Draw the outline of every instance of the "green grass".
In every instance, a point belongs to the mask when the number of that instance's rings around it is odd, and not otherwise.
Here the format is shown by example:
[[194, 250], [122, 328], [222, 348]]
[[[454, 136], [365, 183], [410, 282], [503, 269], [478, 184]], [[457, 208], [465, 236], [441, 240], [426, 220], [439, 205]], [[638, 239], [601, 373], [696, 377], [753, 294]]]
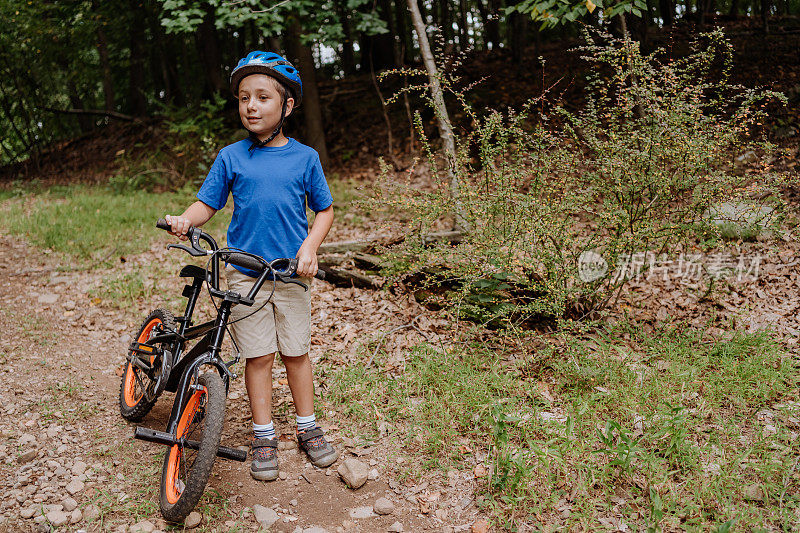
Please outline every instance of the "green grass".
[[[616, 515], [634, 530], [653, 528], [707, 531], [735, 520], [737, 530], [791, 528], [800, 512], [800, 477], [795, 470], [800, 459], [797, 429], [776, 404], [797, 401], [798, 363], [765, 333], [754, 335], [735, 333], [725, 340], [706, 337], [702, 330], [680, 325], [666, 326], [649, 336], [632, 324], [579, 332], [567, 332], [547, 339], [549, 346], [524, 357], [499, 345], [466, 344], [447, 352], [422, 344], [407, 354], [404, 372], [390, 379], [385, 372], [354, 366], [339, 371], [328, 399], [353, 421], [370, 420], [361, 430], [369, 436], [377, 434], [376, 411], [394, 427], [393, 440], [401, 446], [397, 453], [414, 458], [404, 475], [418, 475], [426, 471], [451, 468], [472, 469], [476, 455], [485, 456], [490, 475], [485, 479], [483, 505], [490, 509], [499, 525], [512, 531], [520, 522], [569, 529], [602, 529], [600, 519]], [[754, 415], [762, 409], [774, 410], [774, 432]], [[764, 495], [760, 500], [745, 497], [746, 487], [757, 487]]]
[[[194, 190], [186, 189], [171, 193], [158, 193], [139, 191], [117, 193], [106, 187], [94, 186], [55, 186], [45, 189], [34, 185], [23, 193], [15, 189], [0, 196], [4, 216], [0, 223], [0, 228], [12, 234], [24, 237], [33, 245], [41, 248], [43, 253], [55, 252], [65, 259], [65, 263], [78, 268], [115, 264], [118, 257], [147, 250], [154, 239], [168, 242], [173, 238], [154, 228], [155, 221], [168, 213], [179, 214], [194, 201]], [[207, 225], [207, 229], [220, 243], [230, 219], [231, 205], [222, 212], [217, 214]]]

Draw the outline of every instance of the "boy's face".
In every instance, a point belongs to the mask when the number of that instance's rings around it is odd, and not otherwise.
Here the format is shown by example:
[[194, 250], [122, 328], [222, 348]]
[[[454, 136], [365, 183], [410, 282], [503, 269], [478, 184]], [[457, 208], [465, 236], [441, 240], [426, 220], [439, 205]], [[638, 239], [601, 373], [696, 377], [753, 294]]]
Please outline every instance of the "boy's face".
[[[268, 137], [279, 124], [282, 106], [282, 93], [278, 81], [271, 77], [263, 74], [251, 74], [241, 80], [238, 91], [239, 112], [242, 123], [246, 128], [260, 137]], [[293, 107], [294, 99], [289, 96], [286, 107], [286, 117], [290, 114]]]

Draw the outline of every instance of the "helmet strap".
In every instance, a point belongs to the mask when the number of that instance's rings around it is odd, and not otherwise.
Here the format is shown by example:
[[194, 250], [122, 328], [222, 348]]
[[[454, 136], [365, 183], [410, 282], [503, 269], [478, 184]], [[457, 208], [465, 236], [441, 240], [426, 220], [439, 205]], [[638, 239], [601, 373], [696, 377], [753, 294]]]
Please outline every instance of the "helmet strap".
[[252, 143], [248, 150], [251, 152], [257, 147], [264, 147], [276, 137], [281, 130], [286, 116], [287, 104], [287, 98], [283, 97], [281, 116], [278, 125], [269, 137], [263, 141], [259, 140], [256, 134], [251, 131], [249, 136]]

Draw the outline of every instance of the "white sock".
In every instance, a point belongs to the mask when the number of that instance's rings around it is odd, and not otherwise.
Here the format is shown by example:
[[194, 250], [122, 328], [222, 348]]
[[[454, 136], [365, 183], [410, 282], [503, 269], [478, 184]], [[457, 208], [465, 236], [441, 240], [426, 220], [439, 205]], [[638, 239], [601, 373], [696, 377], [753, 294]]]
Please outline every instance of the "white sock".
[[298, 431], [313, 429], [316, 427], [316, 421], [315, 414], [312, 413], [310, 416], [305, 416], [305, 417], [297, 415], [296, 417], [297, 427]]
[[253, 427], [256, 439], [274, 439], [276, 435], [273, 423], [273, 421], [271, 421], [267, 424], [262, 425], [253, 423]]

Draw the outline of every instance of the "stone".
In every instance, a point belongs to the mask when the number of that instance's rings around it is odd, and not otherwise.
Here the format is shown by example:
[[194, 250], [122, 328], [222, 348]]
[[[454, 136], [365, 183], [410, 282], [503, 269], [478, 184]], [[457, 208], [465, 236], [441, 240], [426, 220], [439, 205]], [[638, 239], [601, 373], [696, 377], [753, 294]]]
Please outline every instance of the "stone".
[[20, 513], [21, 518], [28, 519], [32, 518], [38, 509], [34, 506], [24, 509], [22, 509]]
[[298, 501], [296, 499], [292, 499], [289, 503], [289, 505], [294, 507], [298, 505]]
[[76, 461], [73, 466], [71, 470], [73, 475], [77, 476], [82, 474], [86, 471], [87, 467], [87, 464], [81, 461]]
[[47, 521], [51, 523], [54, 527], [59, 527], [68, 523], [69, 521], [69, 515], [62, 511], [57, 510], [53, 510], [46, 514]]
[[191, 529], [196, 527], [200, 524], [202, 520], [202, 516], [199, 512], [193, 511], [188, 516], [185, 520], [184, 523], [185, 528]]
[[444, 521], [446, 520], [448, 515], [448, 511], [444, 509], [437, 509], [434, 513], [437, 519]]
[[376, 500], [373, 505], [373, 511], [379, 515], [388, 515], [394, 512], [395, 507], [392, 501], [385, 497], [381, 497]]
[[471, 527], [471, 533], [488, 533], [489, 529], [489, 522], [484, 518], [480, 518], [474, 522]]
[[155, 527], [153, 523], [147, 520], [145, 520], [130, 526], [128, 530], [131, 533], [153, 533]]
[[84, 517], [87, 521], [91, 521], [95, 520], [100, 517], [100, 510], [96, 505], [92, 504], [87, 506], [84, 510]]
[[378, 470], [374, 468], [369, 471], [368, 478], [370, 480], [374, 480], [378, 479], [379, 475], [380, 475]]
[[84, 490], [85, 486], [83, 482], [77, 479], [73, 479], [72, 481], [67, 484], [65, 488], [70, 495], [74, 495]]
[[256, 520], [263, 528], [268, 529], [276, 522], [278, 521], [280, 517], [276, 511], [270, 508], [265, 507], [259, 504], [254, 504], [253, 509], [254, 515]]
[[294, 440], [284, 441], [280, 440], [278, 446], [279, 450], [292, 450], [297, 448], [297, 442]]
[[46, 293], [44, 294], [40, 294], [37, 299], [38, 303], [42, 304], [46, 304], [48, 305], [53, 304], [58, 301], [59, 295], [52, 293]]
[[395, 521], [387, 530], [388, 532], [393, 533], [400, 533], [404, 532], [404, 528], [402, 524], [398, 521]]
[[75, 524], [79, 522], [83, 519], [83, 515], [81, 510], [76, 508], [71, 512], [70, 519], [70, 524]]
[[756, 162], [758, 159], [758, 157], [754, 150], [749, 150], [735, 158], [735, 163], [737, 166], [741, 166], [752, 163]]
[[349, 517], [353, 519], [360, 519], [369, 518], [377, 516], [373, 511], [372, 507], [366, 506], [361, 506], [349, 510], [348, 513]]
[[441, 533], [454, 533], [454, 530], [452, 526], [447, 525], [442, 527]]
[[319, 526], [312, 526], [302, 530], [302, 533], [330, 533], [325, 529]]
[[763, 491], [758, 484], [752, 484], [745, 487], [743, 492], [743, 496], [745, 500], [755, 501], [759, 501], [763, 500], [764, 496]]
[[732, 202], [723, 202], [710, 207], [705, 216], [711, 224], [718, 226], [723, 235], [733, 238], [738, 238], [750, 233], [757, 237], [765, 232], [769, 234], [767, 228], [776, 221], [775, 209], [771, 206]]
[[62, 501], [63, 509], [68, 512], [71, 512], [78, 507], [77, 501], [70, 497], [68, 497]]
[[17, 463], [21, 464], [28, 463], [36, 457], [37, 453], [36, 449], [29, 449], [21, 454], [21, 455], [17, 457]]
[[345, 531], [349, 531], [355, 528], [356, 527], [356, 523], [350, 520], [344, 520], [342, 523], [342, 527]]
[[369, 473], [367, 465], [356, 459], [351, 458], [344, 461], [338, 468], [338, 472], [341, 477], [348, 486], [353, 489], [361, 488], [367, 480]]
[[279, 473], [279, 477], [281, 480], [285, 480], [288, 478], [288, 474], [284, 471], [280, 471]]

